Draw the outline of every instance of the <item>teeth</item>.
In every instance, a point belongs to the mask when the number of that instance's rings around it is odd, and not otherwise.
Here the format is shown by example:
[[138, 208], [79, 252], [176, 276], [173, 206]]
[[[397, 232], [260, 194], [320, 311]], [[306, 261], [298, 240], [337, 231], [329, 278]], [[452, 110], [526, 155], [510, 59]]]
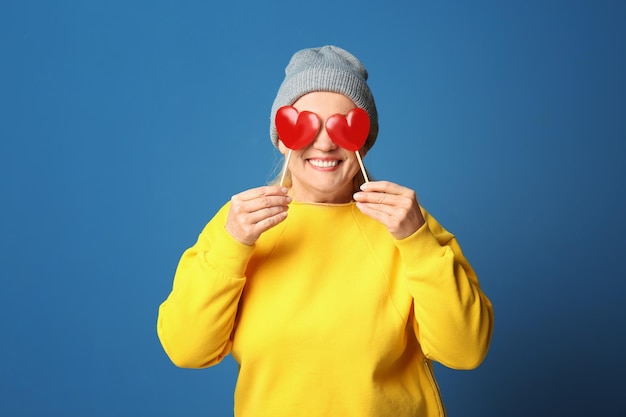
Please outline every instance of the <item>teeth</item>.
[[324, 168], [328, 168], [336, 166], [339, 162], [336, 160], [331, 161], [325, 160], [317, 160], [311, 159], [310, 162], [313, 165], [317, 167]]

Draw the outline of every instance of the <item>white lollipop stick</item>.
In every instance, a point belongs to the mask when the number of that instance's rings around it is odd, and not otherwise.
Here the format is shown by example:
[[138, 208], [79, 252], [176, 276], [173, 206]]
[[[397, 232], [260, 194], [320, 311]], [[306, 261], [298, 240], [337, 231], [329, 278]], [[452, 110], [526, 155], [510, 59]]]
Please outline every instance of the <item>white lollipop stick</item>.
[[288, 165], [292, 152], [292, 150], [290, 149], [286, 158], [280, 182], [280, 186], [283, 186], [283, 184], [287, 169]]
[[360, 155], [359, 151], [358, 149], [355, 153], [357, 157], [364, 179], [366, 183], [370, 181], [369, 180], [364, 166]]

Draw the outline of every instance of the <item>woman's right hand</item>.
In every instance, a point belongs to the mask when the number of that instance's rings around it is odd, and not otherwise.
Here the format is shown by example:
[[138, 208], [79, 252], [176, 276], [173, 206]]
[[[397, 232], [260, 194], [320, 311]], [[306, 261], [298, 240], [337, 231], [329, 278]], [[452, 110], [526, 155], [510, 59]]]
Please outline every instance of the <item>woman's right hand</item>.
[[257, 241], [261, 234], [283, 221], [287, 216], [288, 205], [292, 200], [287, 194], [288, 190], [284, 187], [276, 186], [263, 186], [256, 188], [250, 189], [236, 195], [231, 198], [231, 204], [227, 219], [225, 228], [236, 240], [245, 245], [253, 245]]

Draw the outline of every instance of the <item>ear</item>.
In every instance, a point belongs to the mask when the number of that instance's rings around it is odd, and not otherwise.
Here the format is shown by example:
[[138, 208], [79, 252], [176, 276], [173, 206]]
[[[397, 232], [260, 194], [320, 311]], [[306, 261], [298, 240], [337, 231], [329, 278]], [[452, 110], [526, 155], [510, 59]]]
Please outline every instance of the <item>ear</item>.
[[289, 149], [289, 148], [286, 147], [282, 141], [283, 140], [278, 139], [278, 148], [281, 154], [285, 155], [288, 153]]

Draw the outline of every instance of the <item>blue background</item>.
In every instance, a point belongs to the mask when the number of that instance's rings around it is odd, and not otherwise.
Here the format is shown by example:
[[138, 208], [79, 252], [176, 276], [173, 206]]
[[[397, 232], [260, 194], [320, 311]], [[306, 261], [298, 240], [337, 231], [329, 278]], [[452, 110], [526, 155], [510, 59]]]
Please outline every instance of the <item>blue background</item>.
[[215, 211], [236, 192], [266, 183], [281, 160], [268, 139], [269, 110], [289, 57], [298, 49], [332, 43], [354, 52], [367, 66], [380, 114], [380, 139], [364, 161], [375, 177], [394, 181], [415, 189], [423, 205], [459, 238], [495, 307], [496, 323], [490, 354], [479, 369], [469, 372], [436, 368], [450, 416], [625, 416], [626, 329], [624, 251], [626, 104], [626, 1], [378, 1], [257, 2], [145, 1], [4, 1], [0, 5], [0, 193], [1, 197], [0, 410], [1, 416], [231, 416], [236, 367], [232, 358], [209, 370], [183, 370], [172, 366], [160, 347], [155, 330], [157, 307], [169, 292], [177, 261]]

